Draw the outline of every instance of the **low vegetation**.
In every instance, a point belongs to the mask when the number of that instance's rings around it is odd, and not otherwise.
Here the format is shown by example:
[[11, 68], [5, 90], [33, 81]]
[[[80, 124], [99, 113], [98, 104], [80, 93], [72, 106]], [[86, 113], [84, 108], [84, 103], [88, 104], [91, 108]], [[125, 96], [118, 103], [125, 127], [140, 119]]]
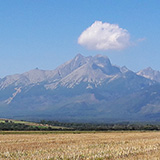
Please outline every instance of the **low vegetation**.
[[6, 135], [0, 135], [0, 159], [11, 159], [16, 160], [14, 159], [28, 160], [32, 159], [37, 160], [41, 159], [47, 160], [45, 159], [54, 160], [88, 160], [105, 160], [103, 159], [110, 160], [131, 160], [144, 159], [148, 160], [153, 159], [159, 159], [160, 155], [160, 132], [122, 132], [102, 133], [96, 132], [97, 133], [65, 134], [22, 134], [18, 135], [14, 134]]
[[0, 131], [133, 131], [135, 130], [140, 131], [145, 130], [147, 131], [160, 130], [160, 124], [155, 124], [137, 123], [128, 123], [126, 122], [122, 123], [118, 123], [110, 124], [112, 123], [107, 124], [103, 124], [77, 123], [67, 123], [55, 121], [47, 121], [43, 120], [39, 122], [35, 123], [36, 122], [30, 122], [13, 120], [5, 119], [0, 119]]
[[159, 123], [155, 124], [157, 123], [131, 123], [127, 122], [115, 123], [103, 123], [99, 124], [91, 123], [67, 123], [55, 121], [48, 121], [42, 120], [40, 123], [40, 124], [52, 126], [56, 126], [68, 128], [68, 130], [72, 130], [87, 131], [119, 131], [124, 130], [124, 131], [145, 130], [160, 130], [160, 125]]
[[153, 159], [158, 159], [160, 156], [160, 132], [156, 132], [160, 129], [160, 124], [132, 124], [128, 123], [106, 124], [73, 123], [65, 123], [54, 121], [42, 121], [38, 123], [29, 122], [12, 120], [6, 119], [0, 119], [0, 159], [10, 159], [16, 160], [14, 159], [28, 160], [32, 159], [37, 160], [41, 159], [58, 160], [88, 160], [104, 160], [102, 159], [111, 160], [129, 160], [144, 159], [148, 160]]
[[62, 130], [65, 128], [63, 127], [51, 126], [47, 124], [42, 124], [30, 122], [23, 121], [19, 121], [6, 119], [0, 119], [0, 131], [47, 131], [58, 130]]

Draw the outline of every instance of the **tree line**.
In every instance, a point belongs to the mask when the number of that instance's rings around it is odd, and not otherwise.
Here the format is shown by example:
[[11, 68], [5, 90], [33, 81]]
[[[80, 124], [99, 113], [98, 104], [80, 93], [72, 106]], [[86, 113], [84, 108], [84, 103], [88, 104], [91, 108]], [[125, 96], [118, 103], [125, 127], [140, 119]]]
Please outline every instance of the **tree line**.
[[[43, 120], [37, 123], [40, 124], [35, 126], [33, 125], [28, 125], [24, 123], [15, 123], [12, 121], [10, 121], [6, 120], [5, 122], [1, 122], [0, 125], [0, 130], [3, 131], [122, 131], [120, 130], [124, 131], [145, 130], [152, 131], [154, 130], [159, 131], [160, 129], [160, 124], [155, 124], [137, 123], [131, 123], [127, 122], [123, 123], [116, 123], [110, 124], [112, 123], [107, 124], [103, 123], [98, 124], [90, 123], [69, 123], [54, 121], [49, 121]], [[57, 127], [54, 127], [55, 126]]]
[[55, 121], [49, 121], [43, 120], [39, 122], [42, 124], [47, 124], [51, 126], [59, 126], [69, 128], [70, 130], [87, 131], [113, 131], [126, 130], [130, 131], [131, 130], [160, 130], [160, 124], [157, 124], [135, 123], [124, 122], [120, 123], [102, 123], [98, 124], [90, 123], [67, 123]]
[[12, 121], [10, 121], [6, 120], [5, 122], [1, 122], [0, 125], [0, 130], [3, 131], [49, 131], [56, 130], [60, 130], [60, 127], [59, 129], [53, 128], [49, 126], [48, 127], [46, 126], [40, 126], [28, 125], [24, 123], [15, 123]]

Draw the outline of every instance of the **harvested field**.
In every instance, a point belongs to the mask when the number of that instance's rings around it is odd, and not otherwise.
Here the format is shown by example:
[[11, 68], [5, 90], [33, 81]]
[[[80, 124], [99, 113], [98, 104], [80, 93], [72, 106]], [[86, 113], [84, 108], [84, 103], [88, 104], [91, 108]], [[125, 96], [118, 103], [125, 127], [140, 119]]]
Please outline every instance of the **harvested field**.
[[33, 160], [31, 159], [38, 160], [48, 159], [55, 160], [68, 160], [72, 159], [77, 160], [99, 160], [103, 159], [118, 160], [135, 160], [139, 159], [148, 160], [156, 160], [160, 159], [160, 132], [126, 132], [122, 133], [118, 132], [108, 132], [104, 133], [88, 133], [74, 134], [70, 133], [64, 134], [8, 134], [0, 135], [0, 160], [7, 159], [12, 160], [16, 159], [21, 160]]

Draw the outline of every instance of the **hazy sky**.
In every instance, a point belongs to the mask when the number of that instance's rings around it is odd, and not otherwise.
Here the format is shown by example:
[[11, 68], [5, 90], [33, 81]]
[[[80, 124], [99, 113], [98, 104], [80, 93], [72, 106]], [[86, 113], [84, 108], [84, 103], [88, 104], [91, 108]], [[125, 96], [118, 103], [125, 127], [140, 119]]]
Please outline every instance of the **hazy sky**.
[[125, 65], [130, 69], [134, 71], [140, 70], [149, 66], [156, 70], [160, 70], [160, 0], [108, 0], [0, 0], [0, 78], [10, 74], [21, 73], [36, 68], [47, 70], [55, 69], [59, 65], [72, 58], [77, 54], [80, 53], [85, 56], [100, 54], [108, 55], [112, 63], [121, 66]]

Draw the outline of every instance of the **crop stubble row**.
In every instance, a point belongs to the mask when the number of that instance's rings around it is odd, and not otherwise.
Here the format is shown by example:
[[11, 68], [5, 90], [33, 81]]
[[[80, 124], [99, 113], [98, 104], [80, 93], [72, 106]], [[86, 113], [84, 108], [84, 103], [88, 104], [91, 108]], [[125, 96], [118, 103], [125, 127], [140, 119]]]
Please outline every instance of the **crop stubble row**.
[[118, 132], [113, 133], [96, 133], [66, 134], [18, 134], [0, 135], [0, 159], [12, 159], [27, 160], [35, 159], [33, 160], [46, 159], [73, 159], [78, 160], [76, 159], [82, 160], [91, 159], [95, 160], [106, 159], [129, 159], [127, 160], [135, 159], [133, 160], [140, 159], [151, 159], [156, 160], [160, 159], [160, 132], [126, 132], [122, 133]]

